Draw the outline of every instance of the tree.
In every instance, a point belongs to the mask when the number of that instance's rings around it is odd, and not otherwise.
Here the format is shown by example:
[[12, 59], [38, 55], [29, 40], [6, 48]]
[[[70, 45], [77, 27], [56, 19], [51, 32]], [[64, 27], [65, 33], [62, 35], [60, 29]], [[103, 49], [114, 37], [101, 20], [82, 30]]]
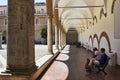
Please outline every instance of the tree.
[[42, 38], [47, 39], [47, 25], [44, 25], [41, 30], [41, 36]]
[[41, 43], [43, 44], [47, 44], [47, 25], [44, 25], [41, 30]]

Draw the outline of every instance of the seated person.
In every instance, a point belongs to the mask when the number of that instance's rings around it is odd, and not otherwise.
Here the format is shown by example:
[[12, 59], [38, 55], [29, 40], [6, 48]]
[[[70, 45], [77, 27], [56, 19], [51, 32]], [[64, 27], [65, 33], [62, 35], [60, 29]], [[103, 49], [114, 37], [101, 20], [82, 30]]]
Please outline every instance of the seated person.
[[[98, 51], [98, 50], [95, 46], [93, 49], [93, 53], [94, 53], [92, 57], [93, 58], [98, 59], [99, 59], [100, 55], [101, 57], [100, 51]], [[89, 66], [88, 65], [91, 59], [91, 57], [89, 60], [87, 57], [87, 60], [85, 64], [85, 68], [87, 72], [90, 72], [91, 71]]]
[[92, 64], [99, 65], [104, 65], [107, 59], [107, 54], [106, 56], [105, 49], [103, 48], [101, 48], [100, 53], [101, 51], [101, 55], [100, 59], [92, 58], [89, 63], [89, 64], [87, 65], [92, 66]]
[[97, 51], [99, 50], [95, 47], [94, 49], [93, 47], [93, 51], [94, 53], [93, 58], [97, 59], [98, 61], [100, 59], [101, 55], [102, 55], [100, 51]]

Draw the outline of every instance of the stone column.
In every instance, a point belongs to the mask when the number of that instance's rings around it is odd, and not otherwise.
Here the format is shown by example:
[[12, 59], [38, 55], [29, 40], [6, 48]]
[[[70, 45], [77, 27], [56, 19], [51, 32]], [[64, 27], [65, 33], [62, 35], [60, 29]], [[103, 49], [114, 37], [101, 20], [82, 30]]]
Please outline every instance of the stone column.
[[64, 33], [64, 47], [66, 44], [66, 33]]
[[63, 48], [63, 40], [64, 42], [63, 37], [63, 31], [61, 31], [61, 48]]
[[8, 37], [7, 54], [7, 69], [6, 71], [11, 73], [14, 74], [24, 74], [29, 75], [31, 74], [37, 69], [35, 63], [35, 54], [34, 39], [35, 41], [34, 36], [34, 0], [8, 0], [8, 21], [9, 19], [8, 28]]
[[52, 45], [53, 41], [53, 37], [52, 24], [53, 10], [52, 0], [46, 0], [46, 4], [47, 16], [48, 19], [47, 24], [48, 28], [47, 26], [48, 30], [47, 33], [47, 37], [48, 49], [48, 53], [53, 54], [53, 43]]
[[52, 16], [49, 15], [47, 16], [48, 20], [47, 24], [48, 28], [47, 34], [48, 36], [47, 37], [48, 49], [48, 53], [53, 54], [53, 43], [52, 45], [53, 41], [53, 37], [52, 24]]
[[0, 32], [0, 49], [2, 49], [2, 32]]
[[59, 28], [59, 49], [61, 50], [62, 49], [61, 42], [61, 30]]
[[55, 30], [55, 49], [58, 50], [59, 50], [59, 29], [57, 24], [56, 23]]
[[65, 32], [62, 32], [62, 47], [66, 46], [65, 45]]
[[64, 43], [66, 46], [66, 33], [64, 33]]

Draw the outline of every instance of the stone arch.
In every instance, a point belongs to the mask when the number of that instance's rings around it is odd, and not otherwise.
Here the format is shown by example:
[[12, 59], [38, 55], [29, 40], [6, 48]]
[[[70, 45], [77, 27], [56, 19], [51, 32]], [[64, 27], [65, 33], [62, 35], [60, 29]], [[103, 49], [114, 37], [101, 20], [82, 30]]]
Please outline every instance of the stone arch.
[[99, 46], [100, 48], [100, 43], [103, 36], [105, 39], [106, 39], [108, 44], [109, 52], [111, 52], [111, 46], [109, 37], [107, 33], [106, 32], [102, 32], [99, 39]]
[[95, 39], [96, 39], [98, 44], [98, 49], [99, 47], [99, 39], [97, 34], [94, 34], [93, 39], [93, 44]]
[[95, 20], [97, 24], [98, 21], [96, 16], [95, 15], [93, 18], [93, 23]]
[[104, 0], [105, 9], [107, 9], [107, 0]]
[[89, 42], [91, 39], [92, 43], [92, 47], [93, 45], [93, 39], [91, 34], [89, 37]]
[[103, 14], [106, 18], [107, 17], [107, 13], [105, 13], [103, 8], [101, 8], [100, 13], [100, 20], [102, 17]]
[[114, 12], [114, 8], [116, 0], [113, 0], [111, 8], [111, 12], [113, 15]]

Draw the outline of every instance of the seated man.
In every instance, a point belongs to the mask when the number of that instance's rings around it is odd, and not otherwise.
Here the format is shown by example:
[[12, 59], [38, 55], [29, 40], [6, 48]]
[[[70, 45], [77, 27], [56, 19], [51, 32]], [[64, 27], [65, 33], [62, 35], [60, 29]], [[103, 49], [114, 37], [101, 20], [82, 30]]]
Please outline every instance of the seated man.
[[94, 58], [98, 60], [100, 59], [101, 55], [102, 55], [100, 51], [98, 51], [98, 50], [95, 46], [93, 49], [94, 54], [92, 58]]
[[100, 53], [101, 51], [101, 55], [100, 59], [97, 60], [96, 58], [92, 58], [89, 63], [89, 64], [87, 65], [92, 66], [92, 64], [99, 65], [104, 65], [107, 59], [107, 54], [106, 56], [105, 49], [103, 48], [101, 48]]
[[98, 50], [95, 46], [93, 49], [93, 53], [94, 53], [92, 57], [92, 58], [89, 59], [88, 57], [87, 60], [85, 64], [85, 68], [87, 72], [91, 72], [91, 69], [88, 64], [90, 63], [90, 60], [94, 58], [98, 60], [101, 56], [100, 50], [99, 52]]

